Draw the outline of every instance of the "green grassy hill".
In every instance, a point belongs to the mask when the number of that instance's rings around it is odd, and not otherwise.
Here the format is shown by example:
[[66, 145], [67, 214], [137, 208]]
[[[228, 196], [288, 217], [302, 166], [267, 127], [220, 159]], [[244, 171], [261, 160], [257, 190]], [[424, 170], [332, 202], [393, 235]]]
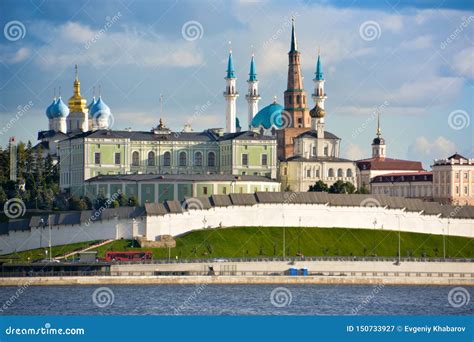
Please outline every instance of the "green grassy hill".
[[[193, 232], [176, 238], [177, 246], [171, 249], [171, 258], [204, 258], [273, 257], [281, 257], [283, 253], [283, 227], [236, 227], [234, 228], [211, 229]], [[390, 231], [365, 229], [292, 227], [285, 229], [286, 251], [286, 256], [290, 257], [301, 254], [305, 256], [397, 256], [398, 244], [398, 232]], [[401, 257], [443, 257], [443, 236], [437, 235], [401, 232]], [[474, 258], [474, 239], [458, 237], [445, 237], [446, 255], [453, 258]], [[99, 257], [103, 257], [106, 251], [140, 250], [135, 241], [127, 240], [118, 240], [97, 249]], [[44, 258], [44, 249], [36, 249], [29, 251], [21, 252], [8, 256], [20, 261], [39, 259]], [[59, 256], [71, 251], [86, 247], [96, 241], [84, 243], [53, 247], [53, 256]], [[154, 258], [168, 258], [168, 249], [146, 248], [154, 253]]]

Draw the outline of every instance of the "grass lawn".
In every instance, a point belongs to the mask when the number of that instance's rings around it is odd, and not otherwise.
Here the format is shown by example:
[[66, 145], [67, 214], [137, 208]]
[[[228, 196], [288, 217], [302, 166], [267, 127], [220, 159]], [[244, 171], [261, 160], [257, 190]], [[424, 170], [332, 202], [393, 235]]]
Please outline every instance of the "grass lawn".
[[[236, 227], [232, 228], [211, 229], [192, 232], [176, 238], [177, 246], [171, 249], [171, 258], [197, 258], [268, 257], [281, 257], [283, 253], [283, 232], [285, 229], [286, 256], [296, 256], [300, 254], [307, 256], [397, 256], [398, 246], [398, 232], [391, 231], [364, 229], [292, 227], [284, 229], [280, 227]], [[424, 257], [443, 257], [443, 236], [437, 235], [401, 232], [401, 256]], [[446, 237], [446, 256], [454, 258], [474, 258], [474, 239], [459, 237]], [[118, 240], [109, 244], [96, 248], [99, 257], [103, 257], [106, 251], [124, 251], [141, 250], [134, 240]], [[10, 255], [21, 261], [40, 259], [44, 257], [44, 249], [36, 249]], [[53, 256], [61, 255], [71, 251], [86, 247], [96, 241], [77, 244], [53, 247]], [[143, 250], [151, 250], [155, 258], [168, 258], [168, 249], [148, 248]]]

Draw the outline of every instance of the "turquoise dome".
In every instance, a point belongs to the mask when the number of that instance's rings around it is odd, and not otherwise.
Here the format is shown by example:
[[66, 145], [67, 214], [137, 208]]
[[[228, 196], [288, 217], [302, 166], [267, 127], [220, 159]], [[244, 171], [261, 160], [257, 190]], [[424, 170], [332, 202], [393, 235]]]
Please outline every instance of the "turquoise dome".
[[69, 114], [69, 109], [62, 100], [60, 96], [52, 107], [51, 110], [51, 118], [67, 117]]
[[91, 103], [87, 106], [87, 107], [89, 111], [90, 114], [91, 112], [92, 107], [96, 104], [97, 100], [96, 101], [95, 95], [92, 99]]
[[255, 116], [252, 120], [251, 125], [254, 127], [258, 128], [262, 126], [266, 129], [270, 129], [273, 125], [277, 129], [282, 129], [284, 125], [286, 120], [283, 116], [284, 107], [274, 101], [273, 103], [261, 109]]
[[47, 107], [45, 112], [47, 117], [49, 118], [47, 119], [51, 119], [52, 117], [52, 110], [54, 106], [56, 103], [56, 99], [53, 99], [52, 103]]
[[111, 114], [110, 108], [107, 106], [100, 96], [99, 97], [95, 102], [90, 108], [90, 116], [93, 117], [106, 116], [110, 116]]

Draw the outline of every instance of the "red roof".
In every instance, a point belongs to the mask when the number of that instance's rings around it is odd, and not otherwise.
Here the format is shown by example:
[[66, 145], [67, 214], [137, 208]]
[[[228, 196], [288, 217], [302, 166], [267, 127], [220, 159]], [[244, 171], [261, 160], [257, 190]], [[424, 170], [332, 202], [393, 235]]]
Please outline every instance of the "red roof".
[[398, 172], [383, 174], [383, 176], [409, 176], [426, 175], [432, 175], [432, 172], [430, 171], [419, 171], [417, 172]]
[[377, 158], [372, 158], [355, 161], [360, 170], [402, 170], [425, 171], [422, 167], [422, 163], [419, 161], [415, 161], [396, 159], [375, 157]]

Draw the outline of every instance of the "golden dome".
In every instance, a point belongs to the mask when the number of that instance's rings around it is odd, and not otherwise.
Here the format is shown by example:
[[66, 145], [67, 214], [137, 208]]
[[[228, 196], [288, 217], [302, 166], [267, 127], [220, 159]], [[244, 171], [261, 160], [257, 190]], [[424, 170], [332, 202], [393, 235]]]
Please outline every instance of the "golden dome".
[[82, 97], [80, 93], [80, 82], [78, 76], [77, 64], [75, 67], [75, 74], [76, 72], [75, 79], [73, 89], [73, 96], [69, 99], [68, 104], [70, 112], [82, 112], [87, 113], [87, 100]]
[[325, 117], [325, 110], [322, 108], [317, 104], [316, 104], [314, 108], [310, 110], [310, 116], [313, 118], [321, 118]]

